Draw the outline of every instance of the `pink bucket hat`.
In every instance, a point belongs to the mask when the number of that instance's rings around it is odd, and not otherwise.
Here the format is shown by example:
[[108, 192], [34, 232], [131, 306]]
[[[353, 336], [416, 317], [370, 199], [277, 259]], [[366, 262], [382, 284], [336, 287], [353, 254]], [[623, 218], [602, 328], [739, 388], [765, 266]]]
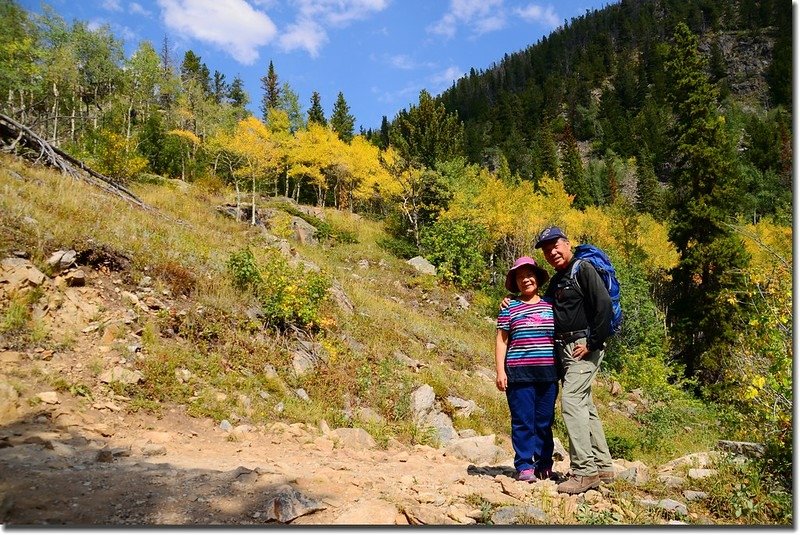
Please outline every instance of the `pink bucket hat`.
[[535, 272], [538, 286], [540, 287], [549, 280], [549, 275], [547, 271], [539, 266], [533, 258], [525, 256], [518, 258], [508, 272], [506, 277], [505, 288], [512, 293], [520, 292], [517, 285], [514, 272], [519, 268], [526, 265], [529, 265], [533, 267]]

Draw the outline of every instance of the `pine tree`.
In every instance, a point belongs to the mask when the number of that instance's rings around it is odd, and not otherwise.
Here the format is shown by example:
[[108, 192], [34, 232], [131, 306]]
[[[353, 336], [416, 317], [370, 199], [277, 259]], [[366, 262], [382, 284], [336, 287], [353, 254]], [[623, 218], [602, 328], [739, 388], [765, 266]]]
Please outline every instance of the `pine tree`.
[[378, 140], [379, 140], [378, 144], [380, 148], [385, 149], [389, 146], [390, 140], [390, 127], [389, 122], [385, 114], [382, 118], [379, 136]]
[[317, 91], [313, 91], [311, 98], [311, 106], [308, 111], [308, 122], [310, 123], [314, 122], [321, 125], [325, 126], [328, 124], [324, 114], [324, 111], [321, 105], [321, 99], [320, 95]]
[[277, 109], [280, 102], [280, 89], [277, 75], [271, 60], [268, 67], [267, 75], [261, 78], [261, 86], [264, 93], [260, 108], [264, 122], [266, 123], [268, 119], [270, 109]]
[[664, 213], [664, 204], [663, 193], [653, 168], [652, 161], [649, 151], [645, 145], [638, 156], [636, 170], [637, 184], [636, 207], [639, 212], [648, 213], [658, 220], [663, 219]]
[[415, 166], [423, 166], [433, 170], [438, 162], [445, 162], [463, 154], [463, 144], [464, 132], [463, 125], [455, 113], [448, 113], [443, 104], [437, 103], [427, 91], [421, 90], [418, 106], [412, 106], [409, 111], [402, 110], [396, 117], [390, 131], [391, 144], [397, 149], [401, 156]]
[[676, 159], [672, 181], [673, 195], [669, 234], [680, 255], [679, 263], [672, 271], [672, 300], [668, 317], [673, 338], [678, 345], [689, 376], [698, 375], [704, 383], [710, 384], [719, 380], [731, 353], [735, 332], [736, 300], [729, 297], [742, 283], [742, 270], [747, 264], [748, 258], [741, 240], [732, 233], [725, 220], [734, 211], [737, 194], [734, 190], [738, 168], [733, 149], [724, 129], [724, 118], [717, 113], [717, 94], [708, 77], [706, 62], [698, 50], [698, 38], [681, 22], [676, 28], [667, 71], [671, 77], [668, 96], [675, 115], [674, 133]]
[[225, 80], [225, 75], [215, 69], [214, 73], [213, 78], [212, 94], [216, 103], [221, 104], [229, 90], [228, 85]]
[[349, 107], [342, 92], [339, 92], [333, 110], [330, 121], [331, 127], [338, 135], [341, 140], [348, 144], [352, 140], [354, 133], [354, 128], [355, 118], [350, 113]]
[[249, 97], [245, 91], [243, 82], [238, 73], [232, 82], [228, 90], [227, 95], [231, 103], [234, 107], [243, 108], [249, 103]]
[[574, 201], [575, 206], [582, 209], [592, 204], [592, 197], [588, 180], [575, 139], [569, 126], [567, 126], [562, 141], [562, 151], [563, 157], [561, 169], [565, 190], [570, 194], [575, 196]]

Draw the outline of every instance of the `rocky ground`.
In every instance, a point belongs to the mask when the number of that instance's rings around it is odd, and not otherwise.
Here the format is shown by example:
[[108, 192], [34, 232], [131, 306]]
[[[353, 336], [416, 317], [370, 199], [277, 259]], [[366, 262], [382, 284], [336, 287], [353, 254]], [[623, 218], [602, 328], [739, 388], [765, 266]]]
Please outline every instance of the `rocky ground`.
[[[156, 291], [146, 278], [137, 285], [124, 279], [113, 259], [98, 253], [81, 259], [61, 250], [50, 260], [58, 276], [48, 278], [23, 257], [3, 259], [0, 271], [0, 301], [25, 288], [40, 287], [42, 294], [33, 312], [49, 335], [47, 347], [19, 348], [0, 339], [0, 521], [8, 525], [236, 525], [272, 523], [369, 525], [386, 524], [517, 524], [522, 523], [579, 524], [578, 510], [624, 523], [630, 519], [612, 498], [617, 485], [640, 485], [648, 480], [648, 468], [641, 463], [617, 460], [618, 482], [578, 496], [558, 495], [554, 481], [530, 483], [514, 481], [509, 442], [489, 437], [458, 437], [442, 448], [404, 445], [393, 440], [382, 450], [364, 430], [281, 423], [236, 426], [188, 416], [181, 406], [167, 407], [158, 418], [143, 411], [129, 411], [128, 400], [101, 384], [141, 380], [131, 365], [142, 348], [138, 317], [167, 309], [177, 313], [190, 304], [164, 290]], [[684, 503], [654, 499], [641, 504], [663, 509], [663, 522], [696, 519]], [[709, 458], [694, 456], [662, 469], [658, 476], [665, 485], [683, 486], [685, 479], [671, 473], [687, 463], [701, 470]], [[69, 385], [89, 385], [92, 394], [53, 388], [54, 376]], [[562, 448], [555, 469], [565, 471], [569, 462]], [[689, 501], [700, 496], [684, 494]]]

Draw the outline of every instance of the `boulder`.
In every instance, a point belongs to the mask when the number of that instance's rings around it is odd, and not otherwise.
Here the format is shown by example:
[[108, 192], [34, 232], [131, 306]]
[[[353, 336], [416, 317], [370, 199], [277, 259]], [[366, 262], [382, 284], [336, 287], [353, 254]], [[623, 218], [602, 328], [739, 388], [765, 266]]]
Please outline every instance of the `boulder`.
[[406, 262], [413, 267], [419, 272], [425, 274], [432, 275], [436, 275], [436, 270], [435, 266], [422, 256], [417, 256], [410, 259]]
[[282, 485], [268, 494], [260, 511], [253, 515], [255, 518], [259, 518], [268, 521], [276, 521], [282, 523], [287, 523], [301, 516], [325, 509], [325, 507], [318, 501], [305, 495], [289, 485]]
[[460, 458], [479, 465], [494, 465], [506, 456], [506, 452], [495, 444], [495, 434], [463, 438], [458, 438], [450, 441], [445, 448], [445, 455]]
[[453, 396], [447, 396], [447, 401], [454, 410], [456, 416], [467, 417], [471, 416], [478, 408], [476, 403], [471, 400], [466, 400]]
[[428, 415], [423, 423], [423, 426], [433, 428], [436, 432], [439, 443], [443, 445], [450, 443], [450, 442], [459, 438], [456, 430], [454, 429], [451, 418], [447, 415], [441, 412], [435, 412]]
[[319, 241], [316, 236], [318, 229], [298, 216], [292, 216], [290, 224], [294, 233], [294, 237], [299, 243], [309, 245], [315, 245], [319, 243]]
[[412, 392], [411, 397], [411, 405], [412, 415], [414, 422], [419, 423], [423, 421], [427, 415], [434, 410], [435, 400], [435, 393], [433, 389], [430, 385], [424, 384]]
[[75, 261], [78, 253], [74, 250], [60, 250], [53, 253], [48, 259], [46, 263], [57, 270], [62, 270], [71, 266]]

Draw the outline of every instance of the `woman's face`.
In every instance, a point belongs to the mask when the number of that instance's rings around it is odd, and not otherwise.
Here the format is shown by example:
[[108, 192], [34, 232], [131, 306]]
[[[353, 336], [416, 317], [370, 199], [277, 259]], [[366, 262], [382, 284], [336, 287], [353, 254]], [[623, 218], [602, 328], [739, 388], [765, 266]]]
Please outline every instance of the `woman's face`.
[[536, 277], [536, 273], [532, 266], [528, 265], [525, 265], [515, 270], [515, 280], [520, 292], [523, 297], [530, 297], [538, 293], [538, 282]]

